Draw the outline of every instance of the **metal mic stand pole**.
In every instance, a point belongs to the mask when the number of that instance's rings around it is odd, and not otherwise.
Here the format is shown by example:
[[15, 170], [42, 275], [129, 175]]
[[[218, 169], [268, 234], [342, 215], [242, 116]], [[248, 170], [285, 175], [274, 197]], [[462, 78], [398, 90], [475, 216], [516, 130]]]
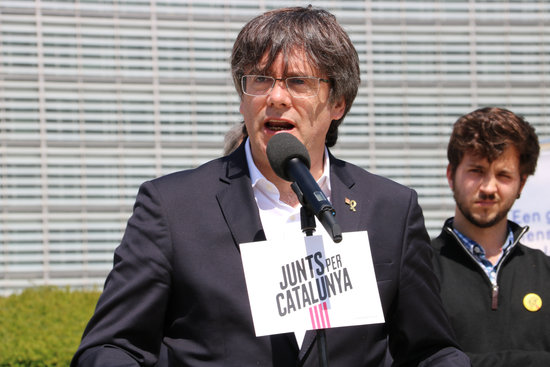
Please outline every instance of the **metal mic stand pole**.
[[[316, 226], [315, 218], [312, 211], [306, 206], [302, 206], [300, 212], [302, 231], [308, 236], [312, 236]], [[320, 361], [320, 367], [328, 367], [328, 362], [325, 329], [317, 329], [316, 332], [316, 336], [318, 348], [319, 357]]]
[[[312, 236], [315, 231], [316, 225], [314, 212], [310, 208], [305, 201], [302, 193], [297, 184], [293, 183], [291, 186], [295, 192], [302, 206], [300, 210], [301, 226], [302, 232], [306, 234], [306, 236]], [[326, 340], [326, 334], [324, 329], [316, 329], [316, 337], [318, 348], [320, 367], [328, 367], [327, 345]]]

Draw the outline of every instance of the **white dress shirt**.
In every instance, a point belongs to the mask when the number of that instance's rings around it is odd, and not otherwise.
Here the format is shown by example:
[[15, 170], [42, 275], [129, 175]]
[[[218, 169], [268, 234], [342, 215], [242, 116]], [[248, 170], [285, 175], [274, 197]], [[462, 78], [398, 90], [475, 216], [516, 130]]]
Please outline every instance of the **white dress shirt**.
[[[258, 169], [254, 163], [251, 152], [249, 139], [247, 139], [245, 146], [246, 156], [254, 194], [266, 238], [270, 240], [284, 239], [285, 235], [289, 233], [293, 234], [301, 232], [300, 213], [301, 204], [293, 207], [281, 201], [279, 192], [275, 185], [266, 179]], [[330, 184], [330, 167], [328, 157], [328, 152], [325, 146], [324, 164], [323, 173], [317, 182], [319, 186], [330, 202], [331, 187]], [[316, 219], [316, 231], [325, 230]]]

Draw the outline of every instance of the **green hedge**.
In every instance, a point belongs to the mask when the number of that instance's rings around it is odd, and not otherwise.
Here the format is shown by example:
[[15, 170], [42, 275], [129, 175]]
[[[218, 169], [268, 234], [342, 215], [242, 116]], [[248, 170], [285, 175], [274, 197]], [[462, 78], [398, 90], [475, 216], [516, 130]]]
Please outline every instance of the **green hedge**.
[[79, 344], [82, 333], [88, 321], [91, 316], [100, 293], [99, 291], [74, 291], [51, 287], [40, 287], [28, 289], [19, 294], [9, 296], [4, 298], [0, 297], [0, 367], [43, 367], [56, 366], [65, 367], [69, 365], [71, 359]]

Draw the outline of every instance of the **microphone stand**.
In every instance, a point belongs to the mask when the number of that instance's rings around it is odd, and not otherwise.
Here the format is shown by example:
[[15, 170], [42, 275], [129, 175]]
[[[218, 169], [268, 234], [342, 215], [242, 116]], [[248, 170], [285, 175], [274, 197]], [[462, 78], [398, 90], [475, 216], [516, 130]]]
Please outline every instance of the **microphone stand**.
[[[291, 185], [299, 200], [302, 205], [300, 210], [301, 228], [303, 233], [307, 236], [312, 236], [316, 228], [315, 216], [313, 211], [310, 206], [306, 203], [305, 199], [298, 185], [294, 181]], [[319, 357], [319, 363], [320, 367], [328, 367], [328, 363], [327, 346], [325, 329], [316, 329], [316, 335]]]

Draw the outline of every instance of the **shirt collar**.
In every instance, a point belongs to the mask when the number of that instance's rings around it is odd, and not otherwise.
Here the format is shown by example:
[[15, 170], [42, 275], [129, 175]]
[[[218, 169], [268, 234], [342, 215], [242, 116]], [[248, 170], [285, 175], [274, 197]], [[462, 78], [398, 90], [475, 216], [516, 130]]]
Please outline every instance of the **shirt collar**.
[[[269, 182], [263, 175], [256, 166], [252, 157], [249, 138], [247, 138], [245, 145], [245, 150], [248, 167], [252, 185], [253, 188], [256, 187], [259, 182], [265, 181]], [[328, 150], [325, 145], [324, 160], [324, 166], [322, 175], [317, 182], [322, 191], [323, 191], [328, 198], [331, 190], [330, 179], [330, 165], [328, 157]]]
[[[485, 252], [482, 246], [462, 233], [452, 226], [452, 222], [451, 224], [454, 233], [459, 237], [461, 241], [471, 254], [472, 253], [475, 257], [480, 256], [485, 257]], [[502, 254], [505, 254], [510, 247], [514, 242], [514, 234], [509, 224], [506, 230], [508, 230], [508, 234], [502, 248]]]

